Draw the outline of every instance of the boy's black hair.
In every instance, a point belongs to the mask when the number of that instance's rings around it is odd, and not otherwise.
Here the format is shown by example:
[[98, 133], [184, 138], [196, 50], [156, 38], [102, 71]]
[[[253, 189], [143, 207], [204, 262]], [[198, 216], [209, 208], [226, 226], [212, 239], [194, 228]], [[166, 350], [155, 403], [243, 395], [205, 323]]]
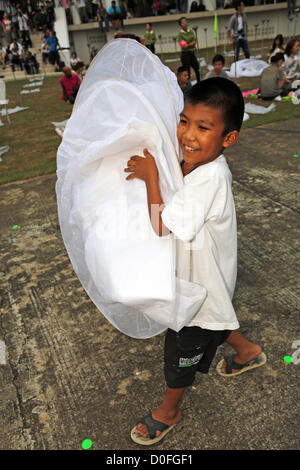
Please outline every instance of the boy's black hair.
[[222, 110], [224, 122], [224, 136], [234, 130], [240, 131], [242, 125], [244, 114], [244, 100], [241, 92], [238, 86], [232, 81], [228, 79], [219, 77], [213, 77], [202, 81], [194, 85], [185, 95], [185, 101], [193, 105], [201, 104]]
[[219, 62], [219, 61], [223, 63], [223, 65], [225, 64], [225, 60], [223, 56], [221, 54], [217, 54], [213, 57], [212, 61], [213, 65], [215, 62]]
[[283, 60], [284, 62], [284, 54], [279, 52], [277, 53], [273, 56], [271, 58], [271, 63], [275, 63], [279, 61], [279, 60]]
[[148, 24], [152, 29], [152, 23], [148, 22], [147, 24], [146, 22], [146, 26]]
[[184, 19], [188, 20], [187, 19], [185, 16], [183, 16], [179, 18], [178, 23], [180, 27], [181, 25], [181, 21]]
[[184, 66], [179, 66], [181, 67], [178, 67], [177, 71], [177, 75], [178, 75], [186, 71], [188, 72], [188, 68]]

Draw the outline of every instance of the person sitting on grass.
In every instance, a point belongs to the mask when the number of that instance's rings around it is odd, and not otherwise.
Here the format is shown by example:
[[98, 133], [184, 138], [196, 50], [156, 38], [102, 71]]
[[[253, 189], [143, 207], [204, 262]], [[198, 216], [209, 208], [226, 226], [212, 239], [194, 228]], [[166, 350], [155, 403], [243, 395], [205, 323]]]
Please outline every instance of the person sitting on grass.
[[225, 60], [223, 56], [220, 54], [218, 54], [214, 56], [212, 61], [213, 69], [206, 74], [205, 79], [216, 77], [218, 77], [229, 78], [226, 72], [222, 70], [225, 64]]
[[75, 74], [77, 74], [81, 82], [82, 82], [83, 79], [85, 74], [85, 66], [83, 62], [81, 61], [80, 61], [75, 64], [73, 69]]
[[271, 57], [271, 65], [263, 70], [260, 80], [260, 95], [263, 100], [271, 100], [278, 96], [286, 96], [292, 92], [290, 82], [287, 78], [283, 70], [284, 55], [280, 52], [275, 55]]
[[188, 70], [188, 68], [183, 66], [179, 66], [177, 70], [177, 78], [178, 84], [184, 94], [185, 95], [192, 87], [192, 85], [189, 79]]
[[271, 57], [278, 53], [279, 52], [284, 53], [285, 48], [284, 41], [282, 34], [278, 34], [275, 38], [273, 42], [273, 44], [268, 54], [267, 53], [268, 62], [271, 63]]
[[75, 102], [75, 99], [80, 86], [81, 81], [79, 77], [76, 73], [72, 73], [72, 71], [70, 67], [65, 66], [63, 69], [64, 76], [59, 79], [63, 92], [62, 97], [63, 100], [68, 102], [72, 104]]
[[260, 345], [249, 342], [238, 330], [239, 326], [232, 303], [237, 271], [237, 234], [235, 209], [232, 191], [232, 176], [223, 152], [237, 142], [244, 115], [244, 99], [238, 86], [232, 80], [216, 77], [198, 82], [186, 95], [177, 130], [178, 143], [183, 155], [182, 168], [184, 184], [165, 206], [160, 193], [159, 174], [154, 157], [144, 148], [144, 156], [135, 155], [130, 158], [124, 171], [128, 174], [127, 181], [136, 178], [145, 182], [148, 202], [149, 217], [157, 236], [164, 236], [172, 232], [177, 240], [177, 275], [184, 279], [187, 260], [191, 259], [193, 267], [191, 281], [206, 288], [207, 296], [199, 311], [188, 325], [178, 332], [168, 329], [165, 337], [164, 364], [166, 391], [161, 404], [138, 422], [131, 432], [131, 440], [142, 445], [151, 445], [161, 440], [182, 418], [179, 404], [187, 387], [194, 383], [196, 372], [207, 373], [219, 345], [225, 341], [233, 347], [237, 353], [234, 358], [224, 358], [217, 366], [218, 373], [224, 376], [233, 376], [263, 365], [267, 359]]
[[295, 78], [295, 74], [297, 66], [297, 56], [299, 52], [300, 48], [300, 43], [299, 39], [295, 38], [293, 38], [288, 41], [284, 54], [284, 61], [283, 68], [286, 75], [287, 79], [293, 81]]
[[76, 52], [75, 51], [71, 53], [70, 63], [73, 70], [74, 70], [75, 65], [79, 62], [82, 62], [80, 58], [78, 57]]

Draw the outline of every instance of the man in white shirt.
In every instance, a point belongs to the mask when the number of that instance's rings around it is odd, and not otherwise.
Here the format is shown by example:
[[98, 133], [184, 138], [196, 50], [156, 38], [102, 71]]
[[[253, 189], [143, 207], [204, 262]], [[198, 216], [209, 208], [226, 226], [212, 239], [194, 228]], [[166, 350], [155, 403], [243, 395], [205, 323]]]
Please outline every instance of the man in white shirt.
[[21, 34], [23, 43], [23, 47], [24, 46], [26, 50], [28, 47], [32, 47], [32, 42], [30, 36], [28, 24], [28, 19], [27, 15], [22, 13], [22, 9], [18, 8], [17, 18], [18, 20], [19, 30]]
[[[240, 0], [235, 4], [236, 13], [232, 15], [229, 21], [227, 29], [228, 38], [232, 43], [234, 48], [235, 56], [235, 61], [239, 61], [239, 53], [241, 47], [244, 50], [245, 58], [250, 58], [250, 55], [247, 38], [248, 31], [247, 18], [244, 12], [244, 3]], [[230, 32], [233, 31], [233, 33]]]

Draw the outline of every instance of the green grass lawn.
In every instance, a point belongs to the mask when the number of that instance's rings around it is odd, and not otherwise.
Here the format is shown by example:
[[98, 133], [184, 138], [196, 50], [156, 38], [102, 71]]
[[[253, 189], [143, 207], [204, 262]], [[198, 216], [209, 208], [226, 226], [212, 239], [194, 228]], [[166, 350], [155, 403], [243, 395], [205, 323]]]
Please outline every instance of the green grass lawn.
[[[56, 172], [56, 155], [61, 139], [56, 133], [52, 121], [62, 121], [70, 117], [72, 106], [64, 102], [61, 98], [60, 86], [58, 81], [60, 74], [54, 77], [46, 77], [39, 93], [28, 95], [22, 95], [23, 106], [29, 106], [27, 110], [11, 115], [12, 124], [9, 126], [5, 117], [0, 118], [4, 124], [0, 129], [0, 146], [9, 146], [9, 151], [2, 155], [2, 162], [0, 162], [0, 184]], [[294, 105], [289, 102], [276, 102], [276, 110], [264, 115], [251, 115], [249, 120], [244, 122], [243, 128], [247, 128], [300, 117], [300, 105]], [[6, 82], [7, 94], [10, 108], [19, 105], [19, 93], [27, 80]], [[242, 90], [249, 90], [258, 87], [259, 77], [253, 78], [241, 78], [237, 80]], [[263, 102], [259, 100], [251, 100], [254, 104], [269, 106], [271, 102]], [[174, 72], [180, 64], [176, 62], [167, 63]], [[206, 73], [205, 68], [202, 73]]]
[[[54, 77], [46, 77], [40, 92], [26, 95], [22, 95], [23, 107], [28, 106], [29, 109], [10, 115], [12, 123], [9, 127], [5, 116], [0, 118], [4, 124], [0, 129], [0, 146], [9, 146], [9, 151], [2, 155], [2, 162], [0, 162], [0, 183], [5, 183], [13, 181], [55, 172], [56, 170], [56, 152], [61, 139], [56, 133], [52, 121], [60, 122], [66, 119], [70, 116], [73, 107], [61, 100], [61, 95], [60, 86], [58, 81], [60, 74]], [[6, 83], [6, 94], [9, 101], [8, 107], [13, 108], [20, 104], [19, 99], [19, 94], [27, 80], [17, 81]]]

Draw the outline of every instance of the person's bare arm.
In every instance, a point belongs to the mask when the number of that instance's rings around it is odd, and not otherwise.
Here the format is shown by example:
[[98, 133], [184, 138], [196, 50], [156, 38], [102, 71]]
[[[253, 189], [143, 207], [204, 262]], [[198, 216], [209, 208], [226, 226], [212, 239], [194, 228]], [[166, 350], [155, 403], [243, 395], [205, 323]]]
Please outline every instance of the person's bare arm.
[[233, 42], [232, 33], [231, 35], [231, 30], [228, 30], [227, 34], [230, 41]]
[[126, 177], [126, 180], [130, 180], [136, 178], [143, 180], [145, 182], [147, 191], [148, 211], [152, 226], [158, 236], [163, 236], [170, 233], [163, 223], [161, 216], [161, 214], [164, 208], [164, 204], [160, 192], [158, 180], [158, 172], [154, 157], [149, 153], [147, 149], [144, 149], [145, 158], [137, 155], [131, 157], [127, 163], [128, 167], [124, 169], [124, 171], [131, 174]]
[[196, 44], [196, 40], [193, 40], [192, 42], [185, 44], [182, 46], [180, 46], [184, 49], [188, 47], [195, 46]]
[[284, 69], [282, 64], [279, 68], [279, 69], [282, 73], [282, 79], [279, 79], [278, 82], [278, 87], [281, 88], [282, 88], [283, 84], [285, 83], [289, 83], [292, 81], [288, 79], [287, 78], [285, 72], [284, 74]]
[[278, 80], [278, 88], [281, 89], [282, 88], [284, 83], [285, 83], [285, 81], [283, 78], [282, 80]]

